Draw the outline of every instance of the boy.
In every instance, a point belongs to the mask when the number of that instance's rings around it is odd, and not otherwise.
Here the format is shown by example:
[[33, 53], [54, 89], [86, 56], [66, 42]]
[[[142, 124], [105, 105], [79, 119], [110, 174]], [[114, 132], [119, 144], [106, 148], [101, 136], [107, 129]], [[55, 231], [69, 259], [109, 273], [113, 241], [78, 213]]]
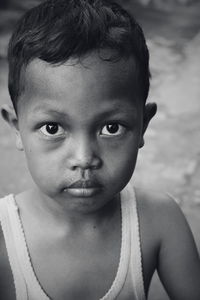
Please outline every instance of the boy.
[[143, 137], [149, 122], [156, 112], [156, 104], [145, 104], [149, 88], [149, 57], [142, 31], [135, 21], [118, 5], [101, 0], [49, 0], [26, 13], [15, 30], [9, 46], [9, 89], [14, 108], [5, 105], [2, 109], [3, 118], [15, 129], [17, 149], [25, 151], [29, 169], [35, 183], [32, 189], [15, 196], [10, 195], [0, 200], [1, 222], [3, 233], [1, 239], [1, 299], [34, 300], [51, 299], [55, 300], [98, 299], [138, 300], [146, 299], [152, 276], [156, 268], [170, 297], [175, 300], [200, 300], [200, 268], [199, 257], [191, 233], [183, 216], [174, 201], [165, 196], [151, 192], [132, 188], [128, 183], [134, 171], [138, 150], [144, 144]]

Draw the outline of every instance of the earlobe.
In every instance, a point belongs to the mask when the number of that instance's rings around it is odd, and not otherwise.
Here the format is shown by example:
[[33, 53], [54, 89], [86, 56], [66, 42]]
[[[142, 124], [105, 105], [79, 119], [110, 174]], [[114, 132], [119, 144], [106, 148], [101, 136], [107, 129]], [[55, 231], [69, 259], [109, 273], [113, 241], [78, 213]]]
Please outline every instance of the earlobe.
[[145, 105], [144, 112], [143, 121], [143, 125], [142, 134], [139, 146], [141, 149], [144, 145], [144, 135], [149, 124], [149, 123], [151, 120], [155, 115], [157, 111], [157, 107], [156, 103], [148, 103]]
[[16, 138], [16, 146], [19, 151], [23, 150], [23, 146], [20, 134], [18, 127], [18, 119], [15, 111], [13, 107], [14, 106], [8, 105], [3, 105], [1, 109], [1, 114], [4, 120], [8, 123], [10, 127], [14, 130]]
[[15, 132], [16, 136], [16, 146], [19, 151], [23, 151], [23, 149], [24, 151], [23, 146], [20, 133], [18, 132], [20, 131], [17, 131]]

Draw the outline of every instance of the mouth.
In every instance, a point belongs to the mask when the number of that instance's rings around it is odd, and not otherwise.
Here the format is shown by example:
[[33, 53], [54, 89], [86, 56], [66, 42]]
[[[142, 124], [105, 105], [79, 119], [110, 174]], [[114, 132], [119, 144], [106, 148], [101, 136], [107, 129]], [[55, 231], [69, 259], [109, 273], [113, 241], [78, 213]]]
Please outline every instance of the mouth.
[[102, 185], [98, 182], [95, 180], [80, 180], [78, 181], [77, 181], [68, 186], [69, 187], [64, 188], [64, 192], [66, 192], [72, 196], [77, 197], [82, 197], [84, 198], [91, 197], [99, 193], [102, 189]]

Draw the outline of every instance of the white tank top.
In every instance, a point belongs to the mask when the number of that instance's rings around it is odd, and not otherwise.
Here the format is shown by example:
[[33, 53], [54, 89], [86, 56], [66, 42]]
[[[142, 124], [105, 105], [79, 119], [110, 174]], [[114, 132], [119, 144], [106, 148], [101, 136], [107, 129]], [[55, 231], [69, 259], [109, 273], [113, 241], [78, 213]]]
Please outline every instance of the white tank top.
[[[137, 210], [137, 206], [134, 189], [129, 183], [121, 193], [121, 212], [122, 217], [121, 226], [122, 234], [120, 259], [117, 272], [114, 280], [110, 288], [104, 296], [100, 300], [146, 300], [144, 288], [142, 269], [142, 261], [140, 239], [138, 215]], [[5, 241], [10, 264], [13, 275], [16, 294], [16, 300], [53, 300], [45, 292], [37, 278], [32, 265], [27, 243], [25, 237], [23, 228], [18, 209], [17, 204], [13, 195], [8, 195], [0, 200], [0, 219]]]

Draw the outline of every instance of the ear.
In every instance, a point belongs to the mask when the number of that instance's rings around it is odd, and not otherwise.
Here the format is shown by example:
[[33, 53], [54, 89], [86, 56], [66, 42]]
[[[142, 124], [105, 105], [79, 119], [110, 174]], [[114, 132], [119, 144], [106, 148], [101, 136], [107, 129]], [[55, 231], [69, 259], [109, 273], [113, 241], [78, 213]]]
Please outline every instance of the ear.
[[140, 148], [144, 146], [144, 135], [151, 119], [153, 118], [157, 111], [157, 107], [156, 103], [147, 103], [144, 108], [143, 119], [143, 126], [141, 138], [140, 144], [139, 146]]
[[23, 146], [19, 130], [18, 125], [18, 119], [15, 111], [12, 105], [6, 105], [6, 104], [2, 106], [1, 110], [1, 114], [4, 120], [8, 123], [10, 127], [14, 130], [16, 138], [16, 145], [17, 149], [22, 151], [23, 150]]

